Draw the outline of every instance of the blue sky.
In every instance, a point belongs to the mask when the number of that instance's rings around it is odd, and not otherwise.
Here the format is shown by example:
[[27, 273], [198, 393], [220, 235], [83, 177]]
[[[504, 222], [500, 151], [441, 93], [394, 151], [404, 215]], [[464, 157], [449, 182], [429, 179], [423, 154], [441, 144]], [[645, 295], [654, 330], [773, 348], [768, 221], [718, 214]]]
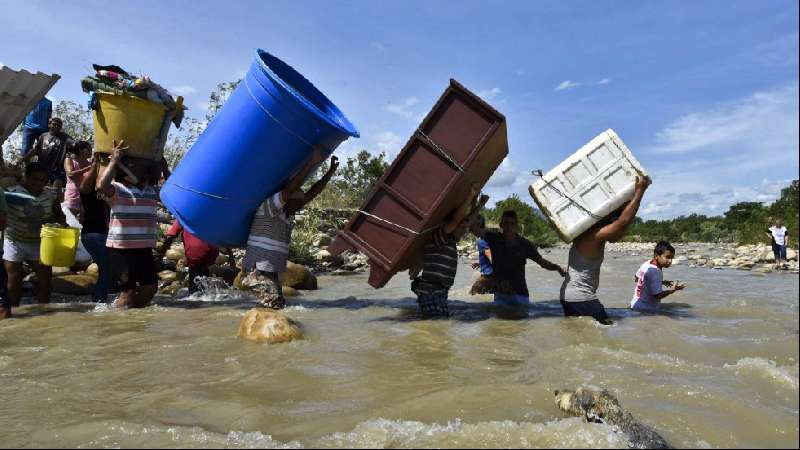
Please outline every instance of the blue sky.
[[798, 177], [798, 3], [794, 1], [579, 1], [557, 2], [533, 1], [311, 2], [293, 1], [53, 2], [1, 0], [0, 5], [0, 64], [63, 75], [49, 97], [85, 101], [78, 80], [91, 72], [91, 63], [117, 64], [135, 72], [144, 72], [174, 92], [185, 96], [192, 115], [202, 118], [209, 93], [218, 83], [239, 78], [249, 66], [254, 48], [261, 47], [293, 65], [332, 99], [359, 128], [363, 138], [346, 142], [337, 152], [348, 155], [362, 148], [395, 155], [453, 77], [487, 100], [508, 117], [510, 154], [486, 188], [495, 200], [517, 191], [526, 201], [531, 169], [550, 169], [606, 128], [614, 128], [655, 180], [639, 214], [650, 219], [691, 213], [720, 214], [736, 201], [771, 201], [790, 180]]

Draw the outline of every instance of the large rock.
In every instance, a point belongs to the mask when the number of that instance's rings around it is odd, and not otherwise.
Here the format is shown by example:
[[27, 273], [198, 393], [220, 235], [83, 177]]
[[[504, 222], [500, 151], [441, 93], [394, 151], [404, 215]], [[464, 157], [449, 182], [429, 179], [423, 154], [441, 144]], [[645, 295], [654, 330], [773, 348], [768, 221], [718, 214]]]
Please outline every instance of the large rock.
[[792, 261], [796, 261], [798, 260], [798, 256], [797, 252], [793, 249], [789, 248], [787, 248], [787, 260]]
[[325, 261], [329, 260], [332, 256], [330, 252], [326, 249], [322, 249], [315, 255], [315, 259], [318, 261]]
[[94, 288], [96, 280], [92, 277], [87, 275], [63, 275], [52, 278], [52, 291], [57, 293], [71, 295], [87, 295], [91, 294]]
[[185, 260], [186, 256], [185, 257], [185, 252], [183, 246], [174, 245], [166, 251], [165, 255], [166, 259], [177, 263], [178, 261]]
[[282, 286], [282, 293], [284, 297], [296, 297], [301, 295], [299, 291], [289, 286]]
[[316, 247], [324, 247], [328, 246], [332, 242], [332, 238], [326, 234], [320, 234], [315, 237], [315, 238], [313, 242], [313, 246]]
[[713, 265], [715, 267], [720, 267], [727, 266], [729, 262], [728, 259], [722, 258], [715, 258], [710, 261], [709, 265]]
[[239, 338], [255, 342], [264, 343], [282, 343], [303, 338], [303, 333], [300, 323], [289, 318], [277, 311], [265, 308], [253, 308], [246, 313], [239, 326], [238, 335]]
[[314, 290], [318, 289], [317, 279], [311, 272], [309, 269], [304, 266], [290, 262], [287, 262], [287, 270], [283, 275], [282, 280], [282, 284], [300, 290]]
[[73, 274], [74, 272], [68, 267], [52, 267], [52, 274], [55, 276], [60, 275]]
[[93, 264], [89, 265], [85, 272], [86, 275], [94, 277], [96, 280], [99, 276], [99, 268], [97, 264], [95, 263], [91, 263]]
[[173, 296], [177, 294], [183, 286], [183, 283], [179, 281], [175, 281], [170, 284], [162, 288], [158, 292], [159, 294], [164, 295]]
[[161, 281], [165, 281], [166, 282], [171, 283], [178, 280], [178, 276], [176, 272], [167, 270], [158, 273], [158, 277]]

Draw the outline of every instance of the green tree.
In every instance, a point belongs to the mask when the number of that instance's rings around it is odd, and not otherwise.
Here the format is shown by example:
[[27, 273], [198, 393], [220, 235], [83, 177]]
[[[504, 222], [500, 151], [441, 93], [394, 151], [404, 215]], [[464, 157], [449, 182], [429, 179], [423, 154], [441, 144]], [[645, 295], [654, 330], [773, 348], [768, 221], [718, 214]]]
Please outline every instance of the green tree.
[[550, 246], [556, 244], [559, 240], [558, 236], [552, 228], [547, 220], [542, 217], [540, 212], [530, 205], [521, 200], [517, 194], [512, 194], [511, 196], [503, 200], [497, 202], [493, 208], [486, 210], [484, 214], [488, 222], [499, 224], [503, 211], [512, 210], [516, 212], [520, 234], [540, 246]]
[[[326, 188], [311, 205], [312, 208], [357, 208], [364, 202], [375, 184], [388, 168], [389, 164], [384, 153], [374, 156], [366, 150], [362, 150], [357, 154], [341, 163], [337, 172], [333, 177]], [[320, 165], [315, 174], [310, 177], [303, 187], [307, 188], [321, 177], [329, 168], [327, 161]]]

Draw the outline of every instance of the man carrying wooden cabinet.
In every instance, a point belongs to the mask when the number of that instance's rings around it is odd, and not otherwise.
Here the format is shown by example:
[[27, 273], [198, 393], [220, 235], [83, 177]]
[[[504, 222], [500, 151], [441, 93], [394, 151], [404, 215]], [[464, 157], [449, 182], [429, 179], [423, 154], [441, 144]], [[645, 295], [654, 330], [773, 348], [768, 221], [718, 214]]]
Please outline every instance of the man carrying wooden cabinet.
[[485, 195], [481, 196], [477, 207], [473, 207], [479, 191], [478, 185], [473, 185], [466, 201], [457, 209], [450, 214], [444, 225], [435, 229], [429, 242], [425, 245], [422, 264], [409, 270], [409, 274], [412, 280], [411, 289], [418, 297], [418, 303], [423, 316], [432, 318], [449, 316], [448, 299], [449, 289], [452, 287], [457, 270], [458, 258], [457, 243], [463, 236], [466, 231], [472, 215], [488, 201], [489, 197]]

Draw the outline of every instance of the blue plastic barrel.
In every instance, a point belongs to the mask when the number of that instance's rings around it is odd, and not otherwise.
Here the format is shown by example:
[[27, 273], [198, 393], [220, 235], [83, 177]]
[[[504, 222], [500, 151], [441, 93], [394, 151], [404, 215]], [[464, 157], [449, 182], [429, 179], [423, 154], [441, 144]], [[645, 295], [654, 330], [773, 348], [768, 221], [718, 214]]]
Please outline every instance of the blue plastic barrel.
[[246, 75], [194, 145], [185, 156], [161, 190], [161, 200], [189, 231], [209, 243], [221, 246], [236, 247], [245, 245], [253, 213], [264, 200], [280, 190], [288, 180], [309, 158], [313, 145], [320, 144], [330, 153], [348, 137], [359, 137], [357, 129], [330, 100], [293, 68], [259, 48], [255, 53], [255, 59]]

